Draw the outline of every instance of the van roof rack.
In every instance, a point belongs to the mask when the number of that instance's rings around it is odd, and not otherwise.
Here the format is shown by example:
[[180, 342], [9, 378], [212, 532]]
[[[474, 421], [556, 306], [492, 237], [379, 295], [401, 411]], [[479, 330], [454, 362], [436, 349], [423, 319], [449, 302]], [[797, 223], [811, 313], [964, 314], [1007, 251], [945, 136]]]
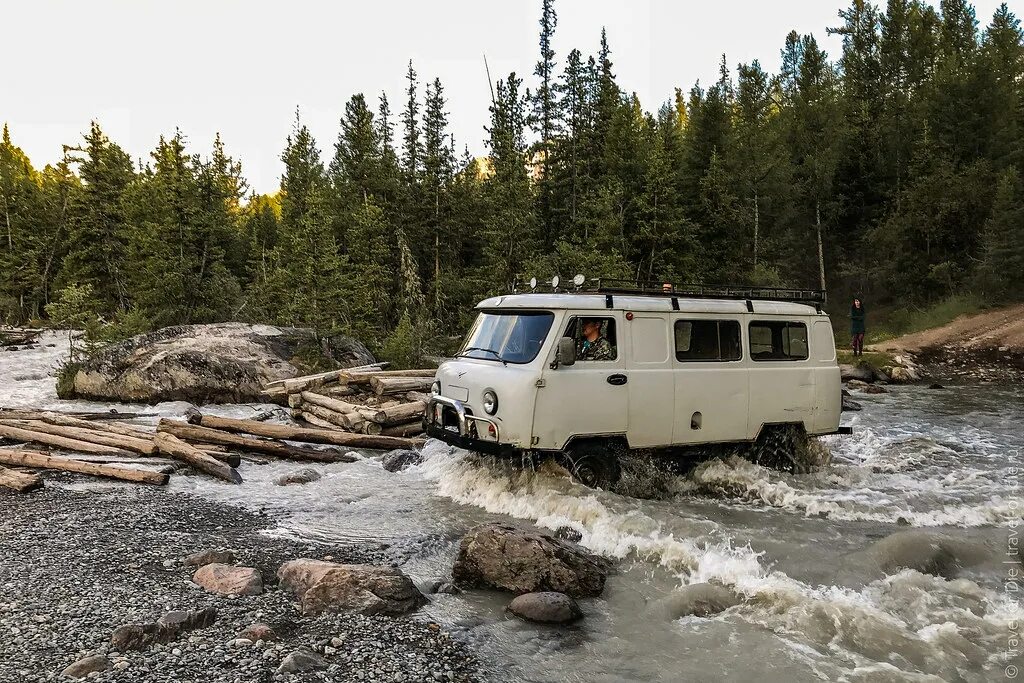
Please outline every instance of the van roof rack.
[[[802, 303], [819, 307], [826, 303], [826, 290], [768, 286], [701, 284], [683, 284], [660, 280], [638, 282], [631, 280], [604, 278], [598, 277], [583, 281], [578, 285], [573, 282], [566, 287], [553, 286], [549, 283], [537, 283], [526, 293], [535, 292], [593, 293], [609, 295], [627, 295], [672, 298], [688, 298], [779, 301]], [[519, 287], [514, 285], [513, 292], [518, 291]]]
[[782, 301], [818, 305], [826, 303], [826, 290], [769, 286], [703, 284], [684, 284], [659, 281], [636, 283], [631, 281], [597, 278], [593, 282], [598, 293], [628, 295], [691, 298]]

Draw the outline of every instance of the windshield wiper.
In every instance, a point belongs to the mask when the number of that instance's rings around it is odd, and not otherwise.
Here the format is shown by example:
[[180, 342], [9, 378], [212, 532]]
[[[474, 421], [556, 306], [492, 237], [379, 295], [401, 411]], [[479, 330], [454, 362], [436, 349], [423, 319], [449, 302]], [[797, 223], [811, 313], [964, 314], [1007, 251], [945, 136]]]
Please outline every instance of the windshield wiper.
[[501, 355], [501, 354], [494, 350], [489, 348], [477, 347], [468, 347], [458, 354], [458, 358], [464, 355], [470, 351], [479, 351], [493, 354], [497, 359], [507, 366], [507, 362]]

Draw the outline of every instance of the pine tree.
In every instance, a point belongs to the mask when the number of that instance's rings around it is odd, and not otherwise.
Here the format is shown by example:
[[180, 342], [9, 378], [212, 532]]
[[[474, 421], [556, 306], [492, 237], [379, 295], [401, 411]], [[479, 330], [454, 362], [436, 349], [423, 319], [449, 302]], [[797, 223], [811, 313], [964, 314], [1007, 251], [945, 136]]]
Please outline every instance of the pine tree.
[[985, 224], [982, 236], [981, 258], [976, 275], [976, 284], [989, 301], [1024, 301], [1024, 278], [1020, 277], [1024, 270], [1024, 189], [1019, 172], [1011, 167], [1000, 176], [991, 214]]
[[535, 66], [534, 75], [541, 81], [531, 98], [532, 110], [530, 118], [531, 127], [539, 138], [533, 147], [531, 163], [536, 168], [538, 205], [537, 209], [538, 223], [545, 243], [551, 245], [557, 236], [553, 213], [553, 200], [554, 182], [551, 171], [553, 166], [557, 162], [554, 155], [556, 138], [561, 128], [561, 114], [557, 97], [558, 91], [555, 81], [556, 60], [552, 43], [557, 22], [557, 14], [554, 8], [554, 0], [543, 0], [540, 24], [540, 58]]
[[71, 152], [83, 155], [69, 157], [76, 166], [84, 188], [74, 196], [69, 223], [68, 255], [63, 263], [56, 288], [63, 288], [71, 284], [90, 285], [103, 310], [108, 311], [127, 307], [129, 296], [124, 258], [129, 232], [124, 203], [127, 191], [135, 179], [129, 156], [104, 134], [97, 123], [93, 122], [82, 146], [71, 149]]
[[427, 248], [431, 285], [430, 305], [435, 317], [446, 305], [449, 274], [449, 269], [444, 267], [447, 251], [446, 237], [450, 230], [449, 217], [451, 213], [448, 192], [454, 171], [454, 152], [451, 146], [451, 138], [447, 132], [448, 117], [442, 84], [438, 78], [427, 88], [425, 105], [423, 135], [424, 142], [423, 157], [423, 193], [424, 205], [422, 209], [424, 228], [422, 239], [423, 246]]

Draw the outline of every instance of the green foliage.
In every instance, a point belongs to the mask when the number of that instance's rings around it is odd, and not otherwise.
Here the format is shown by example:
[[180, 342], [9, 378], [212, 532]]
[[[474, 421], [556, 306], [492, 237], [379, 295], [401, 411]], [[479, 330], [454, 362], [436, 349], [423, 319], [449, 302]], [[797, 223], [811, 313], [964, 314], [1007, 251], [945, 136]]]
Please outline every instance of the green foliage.
[[[853, 0], [839, 14], [840, 54], [827, 56], [813, 35], [789, 34], [784, 41], [779, 74], [768, 73], [758, 61], [735, 65], [722, 56], [716, 81], [677, 92], [659, 108], [639, 101], [617, 77], [609, 37], [602, 31], [596, 54], [556, 53], [556, 2], [539, 1], [539, 50], [529, 83], [512, 73], [494, 83], [484, 159], [458, 153], [449, 126], [449, 98], [439, 78], [420, 80], [411, 62], [397, 120], [385, 95], [376, 106], [361, 92], [346, 102], [329, 164], [299, 117], [285, 144], [280, 191], [250, 196], [241, 169], [217, 136], [210, 156], [196, 155], [180, 130], [162, 139], [140, 168], [95, 122], [59, 163], [39, 171], [13, 142], [5, 125], [0, 143], [0, 321], [19, 324], [48, 312], [56, 323], [87, 309], [89, 338], [101, 342], [160, 325], [239, 319], [348, 331], [401, 364], [414, 364], [434, 339], [448, 340], [466, 328], [475, 302], [532, 276], [591, 277], [829, 287], [833, 301], [855, 292], [869, 302], [871, 334], [895, 334], [943, 319], [966, 306], [1022, 299], [1022, 174], [1024, 165], [1024, 32], [1006, 4], [983, 26], [966, 0], [887, 0], [885, 6]], [[68, 304], [88, 291], [86, 309]]]

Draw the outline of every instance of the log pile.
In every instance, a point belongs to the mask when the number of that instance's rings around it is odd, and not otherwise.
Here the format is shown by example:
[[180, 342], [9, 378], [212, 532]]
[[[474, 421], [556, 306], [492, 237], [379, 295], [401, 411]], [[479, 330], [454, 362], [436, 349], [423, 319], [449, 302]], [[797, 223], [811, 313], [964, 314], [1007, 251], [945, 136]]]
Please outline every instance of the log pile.
[[39, 337], [43, 330], [39, 329], [13, 328], [6, 328], [0, 327], [0, 347], [13, 347], [24, 346], [28, 347], [37, 343]]
[[[266, 464], [260, 457], [269, 456], [290, 460], [329, 463], [348, 463], [358, 459], [346, 450], [353, 448], [380, 449], [410, 448], [420, 444], [419, 440], [389, 434], [341, 431], [331, 422], [331, 429], [275, 424], [254, 419], [242, 420], [193, 413], [184, 421], [161, 419], [155, 432], [150, 429], [107, 420], [108, 414], [65, 413], [0, 409], [0, 442], [14, 447], [0, 447], [0, 488], [26, 492], [39, 488], [43, 481], [33, 470], [58, 470], [152, 485], [165, 485], [170, 475], [183, 467], [234, 484], [243, 483], [237, 468], [244, 462]], [[381, 423], [387, 423], [389, 409], [372, 410], [367, 407], [367, 414], [381, 412]], [[414, 407], [393, 413], [404, 417], [415, 412]], [[124, 414], [110, 414], [119, 420]]]
[[333, 371], [269, 383], [264, 387], [263, 395], [266, 400], [290, 407], [293, 418], [322, 430], [374, 436], [407, 438], [422, 435], [422, 420], [436, 370], [422, 369], [390, 371], [371, 367], [362, 367]]

